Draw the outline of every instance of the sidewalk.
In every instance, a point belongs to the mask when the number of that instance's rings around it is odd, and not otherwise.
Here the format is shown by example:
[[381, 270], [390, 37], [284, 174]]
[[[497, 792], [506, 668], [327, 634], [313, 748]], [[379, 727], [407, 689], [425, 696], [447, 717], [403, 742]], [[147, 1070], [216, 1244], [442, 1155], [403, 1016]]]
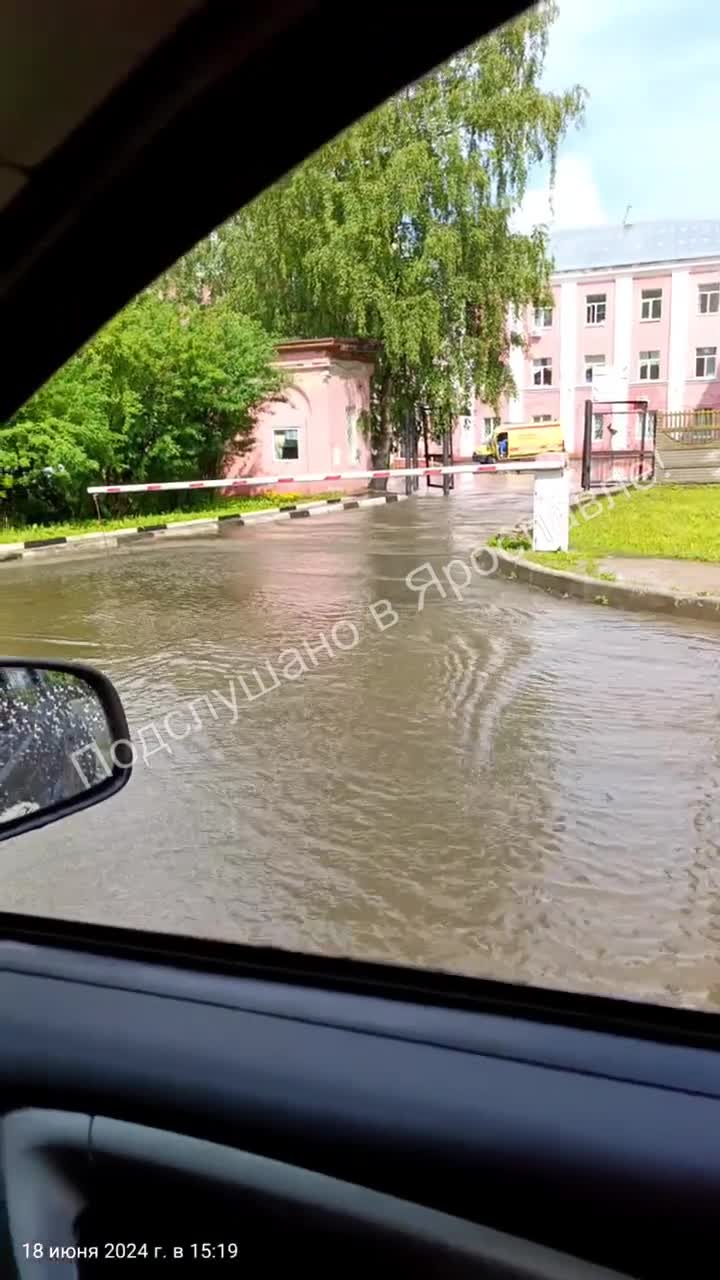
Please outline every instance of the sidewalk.
[[618, 582], [651, 587], [655, 589], [685, 593], [720, 596], [720, 563], [666, 558], [608, 556], [597, 560], [602, 571], [614, 574]]

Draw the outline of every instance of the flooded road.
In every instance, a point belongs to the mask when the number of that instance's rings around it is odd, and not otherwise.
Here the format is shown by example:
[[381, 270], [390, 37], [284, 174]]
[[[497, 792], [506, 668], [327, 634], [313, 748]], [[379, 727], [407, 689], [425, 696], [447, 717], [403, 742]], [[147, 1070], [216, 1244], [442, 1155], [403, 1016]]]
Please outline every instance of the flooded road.
[[[456, 969], [475, 974], [716, 1007], [720, 1004], [720, 735], [717, 682], [720, 628], [593, 607], [475, 574], [462, 599], [430, 589], [421, 612], [405, 577], [426, 562], [441, 570], [529, 508], [525, 478], [485, 479], [477, 489], [331, 516], [237, 530], [223, 537], [153, 544], [76, 560], [2, 566], [2, 648], [5, 653], [82, 657], [106, 669], [122, 694], [134, 734], [154, 722], [169, 746], [138, 765], [127, 788], [109, 803], [0, 847], [0, 897], [2, 908]], [[302, 650], [308, 671], [249, 701], [239, 696], [235, 724], [231, 691], [289, 648]], [[385, 599], [399, 620], [382, 631], [369, 609]], [[334, 634], [331, 657], [321, 642]]]

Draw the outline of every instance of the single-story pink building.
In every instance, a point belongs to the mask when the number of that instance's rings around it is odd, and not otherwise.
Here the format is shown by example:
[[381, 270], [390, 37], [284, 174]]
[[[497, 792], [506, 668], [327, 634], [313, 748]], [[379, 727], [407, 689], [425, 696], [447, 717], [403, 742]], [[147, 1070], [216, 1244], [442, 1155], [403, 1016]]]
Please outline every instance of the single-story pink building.
[[[287, 380], [283, 390], [261, 408], [256, 425], [254, 449], [234, 459], [228, 469], [228, 475], [297, 475], [307, 473], [327, 473], [369, 469], [371, 462], [370, 447], [366, 432], [370, 402], [370, 386], [377, 349], [376, 343], [353, 339], [328, 338], [282, 342], [277, 349], [277, 364]], [[302, 493], [327, 490], [328, 484], [303, 484]], [[367, 487], [367, 483], [342, 482], [344, 491]]]

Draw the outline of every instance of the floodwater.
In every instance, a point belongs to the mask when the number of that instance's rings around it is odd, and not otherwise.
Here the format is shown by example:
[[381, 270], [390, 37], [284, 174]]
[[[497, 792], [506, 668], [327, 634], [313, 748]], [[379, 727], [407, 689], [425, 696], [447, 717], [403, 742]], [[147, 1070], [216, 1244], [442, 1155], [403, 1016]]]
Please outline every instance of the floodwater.
[[[36, 565], [2, 565], [2, 649], [8, 654], [54, 654], [90, 660], [109, 672], [121, 693], [135, 737], [155, 723], [171, 748], [138, 763], [126, 790], [102, 806], [0, 846], [0, 903], [6, 909], [403, 962], [482, 975], [717, 1008], [720, 1003], [720, 738], [718, 712], [720, 629], [660, 616], [629, 614], [559, 598], [474, 572], [462, 599], [430, 589], [421, 612], [405, 577], [425, 562], [463, 582], [470, 551], [489, 533], [528, 509], [527, 479], [507, 476], [473, 480], [447, 500], [436, 494], [355, 512], [234, 530], [219, 538], [177, 540]], [[251, 673], [289, 648], [299, 648], [309, 669], [250, 701], [241, 688], [258, 691]], [[377, 600], [389, 601], [399, 620], [382, 631], [369, 610]]]

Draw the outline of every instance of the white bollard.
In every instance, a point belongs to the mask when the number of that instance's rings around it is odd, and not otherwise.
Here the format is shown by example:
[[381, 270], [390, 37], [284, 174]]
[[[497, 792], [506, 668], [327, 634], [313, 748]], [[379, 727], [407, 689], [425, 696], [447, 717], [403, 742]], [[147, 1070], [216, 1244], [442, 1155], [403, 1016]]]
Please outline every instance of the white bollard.
[[567, 551], [569, 543], [569, 480], [568, 473], [564, 467], [535, 473], [534, 485], [533, 516], [533, 551]]

